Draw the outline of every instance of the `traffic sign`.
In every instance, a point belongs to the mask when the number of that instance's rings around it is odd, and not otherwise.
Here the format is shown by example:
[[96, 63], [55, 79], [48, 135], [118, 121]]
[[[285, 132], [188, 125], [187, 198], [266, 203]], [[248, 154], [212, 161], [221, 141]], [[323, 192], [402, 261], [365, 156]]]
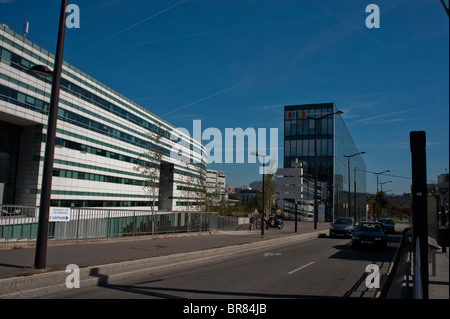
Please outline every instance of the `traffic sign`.
[[66, 222], [70, 221], [70, 213], [71, 209], [68, 207], [50, 207], [49, 222]]

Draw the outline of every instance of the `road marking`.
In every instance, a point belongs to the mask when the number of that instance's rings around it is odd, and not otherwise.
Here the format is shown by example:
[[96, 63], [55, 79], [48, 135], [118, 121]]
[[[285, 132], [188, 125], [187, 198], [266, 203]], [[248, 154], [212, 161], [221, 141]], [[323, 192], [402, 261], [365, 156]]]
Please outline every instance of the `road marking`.
[[274, 256], [280, 256], [283, 254], [279, 253], [265, 253], [263, 257]]
[[307, 264], [300, 267], [289, 272], [287, 273], [290, 275], [307, 267], [315, 263], [313, 262], [311, 262]]

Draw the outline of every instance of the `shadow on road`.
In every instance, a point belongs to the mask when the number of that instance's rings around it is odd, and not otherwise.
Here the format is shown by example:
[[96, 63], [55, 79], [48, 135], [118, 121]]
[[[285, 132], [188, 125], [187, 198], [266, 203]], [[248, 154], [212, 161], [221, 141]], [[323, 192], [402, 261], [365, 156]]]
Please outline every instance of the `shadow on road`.
[[[130, 294], [130, 298], [134, 294], [144, 295], [150, 297], [168, 299], [194, 299], [215, 298], [219, 299], [230, 298], [252, 298], [259, 299], [257, 298], [276, 299], [343, 299], [339, 297], [337, 297], [310, 295], [284, 294], [274, 294], [250, 292], [227, 291], [211, 290], [196, 289], [169, 287], [151, 287], [135, 285], [124, 285], [106, 284], [101, 286], [105, 288], [126, 292]], [[182, 295], [187, 295], [186, 297], [182, 297]]]

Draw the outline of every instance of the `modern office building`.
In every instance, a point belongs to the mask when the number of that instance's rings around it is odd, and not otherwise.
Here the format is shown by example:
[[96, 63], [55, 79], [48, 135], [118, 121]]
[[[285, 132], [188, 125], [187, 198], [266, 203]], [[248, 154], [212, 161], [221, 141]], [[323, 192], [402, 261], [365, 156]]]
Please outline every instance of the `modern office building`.
[[355, 196], [356, 198], [356, 214], [358, 219], [365, 217], [366, 203], [366, 169], [362, 155], [349, 156], [360, 153], [351, 136], [342, 118], [339, 114], [326, 117], [320, 120], [313, 120], [309, 118], [319, 118], [337, 112], [335, 103], [325, 103], [323, 104], [313, 104], [285, 106], [284, 111], [284, 167], [288, 168], [297, 160], [302, 163], [303, 169], [304, 197], [299, 205], [303, 211], [312, 212], [314, 197], [315, 169], [315, 126], [317, 122], [318, 187], [318, 196], [319, 204], [324, 205], [324, 215], [325, 221], [330, 221], [339, 216], [355, 216]]
[[[183, 193], [188, 179], [200, 178], [199, 169], [206, 171], [206, 151], [201, 143], [180, 131], [166, 121], [68, 63], [64, 63], [62, 72], [51, 199], [51, 206], [72, 207], [149, 207], [153, 202], [144, 187], [148, 178], [135, 169], [139, 166], [151, 163], [156, 170], [157, 203], [159, 210], [176, 211], [188, 206], [191, 199]], [[29, 68], [35, 65], [45, 65], [53, 69], [54, 55], [11, 30], [6, 25], [0, 25], [0, 176], [1, 204], [39, 206], [51, 84], [51, 79], [30, 72]], [[162, 158], [153, 156], [155, 150], [161, 150]], [[177, 152], [172, 152], [174, 146]]]

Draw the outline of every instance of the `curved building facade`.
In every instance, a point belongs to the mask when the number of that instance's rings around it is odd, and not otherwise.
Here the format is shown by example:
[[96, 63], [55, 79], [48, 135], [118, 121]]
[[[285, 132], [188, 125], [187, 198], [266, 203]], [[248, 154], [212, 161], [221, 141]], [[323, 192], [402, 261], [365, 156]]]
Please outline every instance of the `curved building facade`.
[[[166, 121], [68, 63], [63, 64], [58, 115], [51, 201], [51, 206], [68, 207], [150, 207], [155, 201], [159, 210], [176, 211], [192, 205], [196, 197], [186, 193], [206, 175], [206, 149], [198, 142]], [[53, 69], [54, 55], [19, 35], [4, 25], [0, 25], [0, 140], [0, 204], [28, 205], [39, 206], [43, 166], [48, 113], [51, 90], [51, 79], [30, 72], [29, 68], [35, 65], [46, 65]], [[154, 168], [156, 174], [155, 193], [148, 182], [148, 174], [144, 175], [136, 168], [145, 166]]]

